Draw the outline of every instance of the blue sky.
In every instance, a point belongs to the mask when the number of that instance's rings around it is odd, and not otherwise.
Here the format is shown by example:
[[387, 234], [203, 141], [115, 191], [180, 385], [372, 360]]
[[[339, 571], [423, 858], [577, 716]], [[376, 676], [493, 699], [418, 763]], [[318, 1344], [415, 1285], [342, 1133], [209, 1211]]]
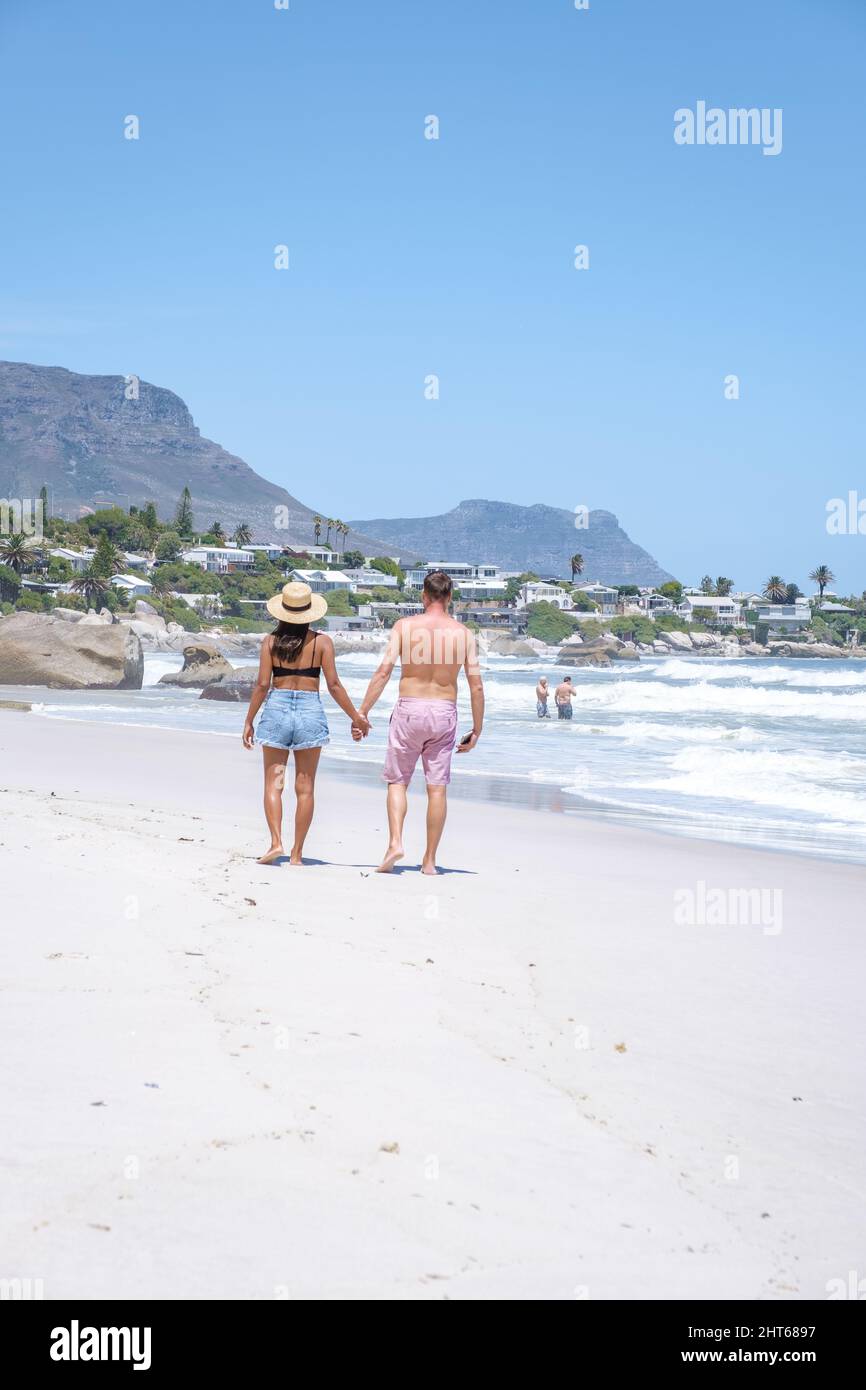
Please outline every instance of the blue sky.
[[[0, 356], [97, 373], [135, 373], [184, 396], [201, 430], [309, 504], [344, 517], [439, 513], [465, 497], [607, 508], [666, 567], [687, 581], [724, 572], [746, 587], [776, 572], [803, 585], [814, 564], [830, 563], [844, 591], [866, 590], [866, 536], [827, 536], [825, 502], [866, 486], [864, 463], [864, 64], [866, 7], [862, 0], [592, 0], [586, 13], [564, 0], [292, 0], [287, 13], [268, 0], [70, 4], [0, 0], [0, 267]], [[783, 152], [771, 158], [756, 147], [680, 147], [673, 142], [674, 111], [705, 99], [709, 105], [783, 108]], [[290, 270], [273, 269], [275, 244], [290, 246]], [[590, 246], [590, 270], [573, 269], [575, 244]], [[141, 139], [123, 139], [123, 118], [140, 116]], [[424, 377], [440, 376], [440, 400], [424, 399]], [[740, 400], [724, 399], [725, 375], [740, 377]], [[440, 140], [424, 140], [424, 117], [439, 116]]]

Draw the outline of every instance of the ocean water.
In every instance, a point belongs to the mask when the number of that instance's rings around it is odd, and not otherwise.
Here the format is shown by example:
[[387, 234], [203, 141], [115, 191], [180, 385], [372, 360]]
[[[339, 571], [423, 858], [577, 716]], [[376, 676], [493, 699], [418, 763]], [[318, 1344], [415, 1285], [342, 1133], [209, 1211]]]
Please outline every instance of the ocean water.
[[[602, 670], [574, 669], [574, 719], [538, 721], [533, 688], [540, 673], [556, 681], [555, 657], [537, 662], [489, 657], [485, 671], [487, 714], [483, 739], [472, 753], [455, 759], [454, 783], [464, 791], [525, 797], [533, 804], [686, 834], [866, 862], [866, 662], [690, 658], [648, 658]], [[160, 727], [239, 738], [246, 706], [199, 700], [198, 693], [157, 686], [161, 675], [182, 665], [179, 655], [147, 654], [145, 685], [141, 692], [5, 692], [9, 697], [32, 698], [39, 717]], [[328, 761], [381, 766], [389, 713], [396, 695], [396, 679], [373, 712], [374, 732], [363, 744], [353, 745], [344, 714], [325, 696], [332, 740], [324, 755]], [[377, 663], [374, 655], [355, 654], [339, 658], [341, 677], [357, 704]], [[470, 728], [469, 702], [464, 689], [459, 701], [461, 731]]]

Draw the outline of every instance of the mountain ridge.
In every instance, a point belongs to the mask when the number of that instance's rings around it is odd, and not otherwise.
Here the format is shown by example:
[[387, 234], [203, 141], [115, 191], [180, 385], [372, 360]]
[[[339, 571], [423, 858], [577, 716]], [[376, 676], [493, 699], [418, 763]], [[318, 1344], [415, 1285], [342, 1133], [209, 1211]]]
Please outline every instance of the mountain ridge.
[[370, 530], [387, 543], [400, 536], [404, 545], [430, 561], [474, 560], [494, 563], [507, 570], [531, 571], [544, 575], [569, 575], [571, 555], [581, 553], [584, 561], [583, 577], [609, 584], [660, 584], [672, 578], [649, 553], [630, 539], [614, 514], [603, 509], [589, 510], [586, 528], [576, 526], [576, 513], [537, 502], [528, 506], [475, 498], [462, 501], [449, 512], [425, 518], [380, 518], [366, 521], [354, 520], [351, 525]]

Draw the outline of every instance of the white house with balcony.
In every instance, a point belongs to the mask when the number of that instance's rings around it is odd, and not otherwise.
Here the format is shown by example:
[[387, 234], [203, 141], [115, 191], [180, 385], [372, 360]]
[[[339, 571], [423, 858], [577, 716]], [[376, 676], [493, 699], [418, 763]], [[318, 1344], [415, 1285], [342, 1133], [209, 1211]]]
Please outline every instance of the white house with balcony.
[[61, 559], [69, 564], [74, 573], [81, 574], [88, 568], [96, 551], [92, 548], [86, 548], [80, 551], [62, 547], [50, 549], [49, 554], [51, 558]]
[[534, 603], [543, 602], [549, 603], [561, 609], [572, 609], [572, 599], [570, 593], [559, 586], [546, 581], [531, 581], [524, 584], [517, 593], [516, 607], [521, 608]]
[[674, 605], [671, 599], [661, 594], [652, 592], [640, 593], [636, 598], [632, 598], [629, 602], [635, 605], [650, 618], [656, 614], [674, 611]]
[[458, 595], [460, 600], [485, 602], [490, 601], [505, 601], [507, 585], [505, 580], [479, 578], [460, 582], [458, 586]]
[[752, 605], [757, 622], [767, 622], [771, 628], [783, 631], [795, 631], [804, 629], [811, 622], [812, 612], [808, 601], [805, 597], [792, 603], [773, 603], [763, 597]]
[[256, 564], [256, 555], [254, 551], [234, 546], [211, 546], [201, 545], [182, 551], [182, 558], [185, 563], [196, 565], [206, 572], [225, 573], [251, 570]]
[[399, 588], [399, 581], [397, 576], [385, 573], [371, 567], [347, 568], [341, 571], [350, 581], [354, 590], [368, 590], [374, 587], [393, 589]]
[[602, 614], [611, 615], [616, 613], [619, 600], [619, 594], [617, 588], [597, 582], [587, 582], [576, 585], [576, 591], [584, 594], [597, 604]]
[[126, 593], [129, 597], [146, 598], [151, 592], [151, 584], [142, 575], [118, 573], [112, 576], [111, 581], [112, 585], [116, 590]]
[[[677, 607], [676, 611], [679, 616], [690, 622], [705, 621], [708, 625], [719, 626], [741, 626], [743, 619], [741, 604], [732, 596], [709, 596], [699, 592], [684, 593], [682, 601]], [[694, 616], [698, 610], [702, 610], [701, 617]], [[703, 614], [712, 614], [706, 618]]]
[[315, 569], [292, 569], [289, 576], [291, 580], [308, 584], [313, 592], [320, 593], [326, 593], [337, 590], [349, 591], [353, 589], [352, 582], [344, 572], [337, 570]]

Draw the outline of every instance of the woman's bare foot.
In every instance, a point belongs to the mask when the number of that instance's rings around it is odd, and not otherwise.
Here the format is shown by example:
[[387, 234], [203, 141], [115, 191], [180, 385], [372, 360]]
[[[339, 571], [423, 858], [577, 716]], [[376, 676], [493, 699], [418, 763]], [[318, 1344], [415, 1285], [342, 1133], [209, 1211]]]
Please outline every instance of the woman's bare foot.
[[401, 844], [396, 846], [389, 846], [381, 864], [376, 871], [380, 873], [387, 873], [391, 872], [396, 862], [404, 856], [404, 851]]
[[272, 864], [278, 859], [284, 856], [283, 846], [273, 846], [265, 854], [258, 858], [257, 863], [264, 865], [268, 865]]
[[422, 860], [421, 872], [426, 875], [437, 876], [439, 871], [434, 861]]

